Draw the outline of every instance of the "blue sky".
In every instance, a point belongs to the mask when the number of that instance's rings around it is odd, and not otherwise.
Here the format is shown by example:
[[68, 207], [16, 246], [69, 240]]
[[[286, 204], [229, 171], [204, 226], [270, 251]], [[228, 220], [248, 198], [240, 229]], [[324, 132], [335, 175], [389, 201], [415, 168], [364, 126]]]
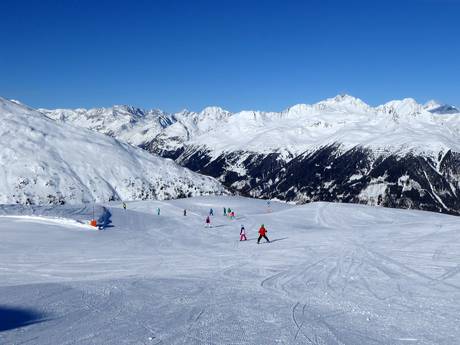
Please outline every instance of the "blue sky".
[[349, 93], [373, 105], [397, 98], [413, 97], [422, 102], [432, 98], [460, 106], [460, 0], [283, 1], [226, 0], [202, 1], [116, 1], [38, 0], [34, 1], [2, 0], [0, 4], [0, 96], [17, 99], [34, 107], [88, 107], [124, 104], [175, 111], [185, 108], [199, 110], [208, 105], [218, 105], [233, 111], [244, 109], [280, 110], [297, 103], [311, 103], [341, 93]]

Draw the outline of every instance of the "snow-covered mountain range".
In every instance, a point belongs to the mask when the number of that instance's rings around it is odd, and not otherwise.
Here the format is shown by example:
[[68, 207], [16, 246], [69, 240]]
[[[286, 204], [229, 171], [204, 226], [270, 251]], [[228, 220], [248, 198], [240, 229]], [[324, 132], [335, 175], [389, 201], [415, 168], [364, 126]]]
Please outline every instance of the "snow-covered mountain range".
[[393, 207], [414, 208], [451, 213], [460, 213], [460, 175], [460, 112], [457, 108], [432, 101], [422, 105], [410, 98], [393, 101], [373, 108], [358, 98], [347, 95], [339, 95], [311, 105], [299, 104], [280, 112], [242, 111], [235, 114], [218, 107], [209, 107], [198, 113], [187, 111], [171, 114], [156, 110], [148, 111], [130, 107], [85, 110], [41, 110], [46, 115], [59, 121], [70, 122], [111, 135], [164, 157], [172, 158], [178, 163], [195, 171], [215, 177], [229, 187], [246, 195], [303, 202], [316, 200], [376, 204]]
[[159, 110], [146, 110], [125, 106], [115, 106], [111, 108], [39, 110], [51, 118], [59, 121], [68, 122], [113, 136], [135, 145], [141, 146], [166, 140], [173, 150], [183, 144], [205, 146], [211, 149], [215, 154], [243, 149], [260, 153], [285, 152], [291, 155], [301, 153], [307, 150], [339, 142], [347, 147], [362, 145], [383, 148], [418, 150], [425, 152], [437, 151], [443, 146], [450, 148], [454, 145], [460, 146], [456, 137], [460, 132], [459, 112], [455, 107], [444, 105], [431, 101], [423, 105], [410, 98], [396, 101], [392, 101], [380, 106], [372, 107], [358, 99], [348, 95], [340, 95], [311, 105], [299, 104], [280, 112], [242, 111], [235, 114], [218, 107], [208, 107], [198, 113], [185, 110], [181, 112], [169, 114]]
[[158, 133], [164, 128], [175, 122], [174, 117], [159, 110], [145, 110], [138, 108], [127, 106], [114, 106], [109, 108], [79, 109], [57, 109], [53, 110], [37, 109], [52, 119], [62, 122], [68, 122], [78, 126], [94, 130], [130, 143], [134, 145], [139, 145], [149, 140], [153, 140]]
[[143, 150], [96, 132], [52, 120], [43, 114], [20, 103], [0, 98], [0, 177], [0, 203], [21, 203], [30, 204], [100, 202], [114, 200], [163, 199], [208, 194], [223, 193], [224, 187], [213, 178], [200, 175], [178, 165], [173, 161], [147, 153]]

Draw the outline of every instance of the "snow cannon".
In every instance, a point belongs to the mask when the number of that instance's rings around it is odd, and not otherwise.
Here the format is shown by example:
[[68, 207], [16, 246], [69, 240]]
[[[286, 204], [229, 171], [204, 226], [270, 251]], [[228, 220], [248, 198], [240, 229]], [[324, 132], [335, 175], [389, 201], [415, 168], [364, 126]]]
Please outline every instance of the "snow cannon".
[[91, 219], [93, 220], [90, 220], [90, 226], [97, 227], [97, 221], [95, 219]]

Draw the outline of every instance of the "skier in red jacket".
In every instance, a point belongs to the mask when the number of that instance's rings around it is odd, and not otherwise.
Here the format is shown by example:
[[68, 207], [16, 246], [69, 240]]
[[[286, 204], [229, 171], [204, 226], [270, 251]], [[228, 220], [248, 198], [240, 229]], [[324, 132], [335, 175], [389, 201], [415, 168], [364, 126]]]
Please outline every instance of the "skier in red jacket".
[[267, 231], [264, 226], [264, 224], [262, 224], [260, 228], [258, 234], [259, 232], [259, 237], [257, 241], [258, 245], [259, 244], [261, 239], [264, 238], [265, 238], [265, 239], [269, 244], [270, 242], [266, 235]]

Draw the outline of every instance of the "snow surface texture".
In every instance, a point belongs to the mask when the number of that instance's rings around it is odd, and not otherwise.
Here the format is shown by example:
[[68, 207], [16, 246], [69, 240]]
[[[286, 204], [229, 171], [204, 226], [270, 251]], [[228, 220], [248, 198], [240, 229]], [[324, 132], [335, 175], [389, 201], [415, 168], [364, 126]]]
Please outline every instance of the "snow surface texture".
[[[300, 206], [271, 202], [270, 209], [265, 201], [231, 197], [202, 197], [164, 202], [142, 201], [129, 203], [126, 212], [116, 202], [95, 209], [106, 227], [104, 231], [93, 230], [63, 218], [81, 221], [90, 219], [92, 210], [87, 206], [56, 206], [52, 207], [0, 206], [0, 230], [0, 344], [261, 344], [391, 344], [448, 345], [457, 344], [460, 337], [460, 268], [460, 235], [457, 217], [418, 211], [406, 211], [356, 205], [316, 203]], [[256, 245], [255, 236], [260, 223], [265, 223], [272, 243]], [[215, 210], [211, 229], [204, 229], [204, 220], [211, 206]], [[222, 215], [223, 206], [236, 210], [236, 220], [230, 220]], [[249, 241], [238, 242], [240, 224], [245, 224]], [[182, 214], [184, 207], [189, 211], [185, 218]], [[161, 208], [161, 216], [156, 215], [157, 206]], [[28, 217], [8, 217], [14, 214]]]
[[27, 204], [60, 203], [77, 203], [97, 201], [146, 199], [161, 199], [208, 194], [221, 193], [225, 190], [215, 179], [203, 176], [181, 167], [172, 161], [161, 158], [129, 145], [95, 132], [54, 121], [40, 113], [19, 103], [0, 98], [0, 177], [0, 203], [23, 203]]
[[[357, 145], [382, 150], [399, 151], [403, 154], [408, 152], [427, 153], [433, 156], [450, 149], [460, 152], [460, 113], [455, 107], [439, 104], [433, 101], [422, 105], [410, 98], [390, 102], [377, 107], [371, 107], [359, 99], [348, 95], [339, 95], [312, 105], [299, 104], [281, 112], [243, 111], [236, 113], [231, 113], [218, 107], [209, 107], [198, 113], [186, 111], [169, 115], [158, 110], [147, 111], [134, 108], [123, 108], [131, 110], [131, 116], [126, 114], [123, 121], [117, 115], [120, 106], [108, 109], [74, 110], [41, 110], [51, 118], [72, 123], [113, 135], [133, 144], [141, 146], [155, 138], [165, 142], [165, 149], [175, 150], [183, 144], [208, 147], [215, 158], [224, 152], [245, 151], [262, 153], [281, 152], [287, 155], [295, 155], [327, 145], [339, 143], [346, 149]], [[150, 114], [139, 122], [139, 114]], [[120, 125], [125, 122], [131, 122], [130, 126]]]

